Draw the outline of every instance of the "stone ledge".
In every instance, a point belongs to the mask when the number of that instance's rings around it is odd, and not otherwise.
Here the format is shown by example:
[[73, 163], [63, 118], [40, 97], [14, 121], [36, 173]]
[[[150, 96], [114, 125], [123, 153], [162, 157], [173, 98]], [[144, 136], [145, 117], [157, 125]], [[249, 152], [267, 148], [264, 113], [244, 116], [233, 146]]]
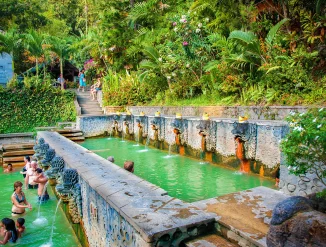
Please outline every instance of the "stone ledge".
[[227, 238], [233, 241], [244, 241], [249, 243], [253, 246], [266, 247], [266, 236], [272, 215], [272, 211], [278, 202], [282, 201], [288, 197], [288, 196], [281, 192], [265, 187], [261, 186], [255, 188], [226, 195], [215, 198], [204, 200], [192, 203], [197, 207], [216, 216], [216, 220], [222, 229], [222, 233]]
[[186, 228], [210, 223], [214, 221], [214, 217], [210, 214], [203, 211], [198, 208], [191, 203], [187, 203], [169, 196], [165, 191], [157, 186], [146, 181], [123, 169], [82, 147], [57, 133], [43, 131], [38, 133], [38, 138], [43, 137], [48, 144], [55, 150], [57, 155], [62, 157], [68, 166], [77, 170], [81, 178], [86, 182], [99, 194], [137, 230], [145, 241], [149, 243], [169, 232], [174, 232], [177, 228], [185, 230]]

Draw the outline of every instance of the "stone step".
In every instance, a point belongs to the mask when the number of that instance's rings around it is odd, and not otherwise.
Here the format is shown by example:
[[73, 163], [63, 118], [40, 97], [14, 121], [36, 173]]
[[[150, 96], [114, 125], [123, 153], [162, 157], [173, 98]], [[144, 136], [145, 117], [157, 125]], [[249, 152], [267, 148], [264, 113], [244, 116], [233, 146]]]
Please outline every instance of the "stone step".
[[82, 109], [81, 113], [84, 114], [94, 114], [97, 115], [95, 114], [103, 115], [103, 111], [101, 110], [92, 110]]
[[28, 132], [24, 133], [18, 133], [4, 134], [0, 134], [0, 138], [6, 138], [21, 137], [31, 137], [35, 134], [32, 132]]
[[14, 157], [4, 157], [3, 159], [3, 163], [19, 162], [23, 162], [24, 160], [24, 156], [18, 156]]
[[83, 133], [81, 132], [78, 132], [74, 133], [63, 133], [60, 135], [67, 137], [84, 136], [83, 135]]
[[32, 149], [35, 144], [33, 143], [21, 143], [19, 144], [3, 144], [2, 146], [4, 151], [14, 150], [25, 149]]
[[11, 151], [5, 152], [3, 153], [3, 157], [19, 156], [25, 155], [24, 156], [28, 155], [32, 155], [36, 152], [33, 150], [22, 150], [20, 151]]
[[85, 137], [83, 136], [80, 136], [76, 137], [66, 137], [69, 139], [73, 141], [84, 141], [85, 139]]
[[220, 236], [216, 234], [212, 233], [189, 241], [185, 242], [185, 246], [188, 247], [210, 247], [214, 246], [223, 247], [237, 247], [238, 245], [232, 243]]
[[99, 107], [82, 107], [81, 111], [82, 110], [83, 111], [87, 110], [88, 111], [93, 111], [91, 110], [96, 111], [101, 111], [103, 110]]
[[55, 131], [59, 133], [59, 134], [70, 133], [78, 133], [82, 131], [79, 129], [60, 129]]

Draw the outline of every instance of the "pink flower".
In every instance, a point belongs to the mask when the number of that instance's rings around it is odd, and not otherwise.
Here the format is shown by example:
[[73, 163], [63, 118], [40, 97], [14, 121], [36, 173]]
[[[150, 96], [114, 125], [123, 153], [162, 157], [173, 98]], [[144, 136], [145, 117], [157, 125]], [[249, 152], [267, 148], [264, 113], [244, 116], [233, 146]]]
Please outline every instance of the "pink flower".
[[187, 46], [189, 43], [186, 41], [184, 41], [183, 44], [183, 46]]
[[178, 24], [175, 22], [174, 21], [172, 25], [175, 26]]

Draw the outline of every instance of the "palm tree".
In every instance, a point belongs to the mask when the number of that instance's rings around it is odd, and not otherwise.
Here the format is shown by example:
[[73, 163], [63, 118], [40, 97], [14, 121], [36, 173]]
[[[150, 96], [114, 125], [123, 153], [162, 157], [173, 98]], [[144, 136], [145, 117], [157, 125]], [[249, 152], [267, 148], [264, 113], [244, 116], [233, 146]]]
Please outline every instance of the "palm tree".
[[[55, 53], [58, 56], [60, 64], [60, 74], [64, 75], [63, 74], [63, 66], [65, 62], [69, 57], [72, 51], [72, 39], [64, 39], [57, 37], [52, 37], [48, 39], [47, 40], [46, 42], [50, 45], [49, 50], [50, 50]], [[61, 83], [61, 84], [61, 88], [63, 91], [64, 87], [63, 83]]]
[[0, 53], [5, 52], [6, 52], [11, 55], [13, 61], [12, 62], [12, 67], [13, 73], [15, 68], [14, 65], [14, 59], [15, 53], [18, 49], [21, 41], [21, 37], [20, 35], [15, 28], [11, 28], [6, 32], [0, 33]]
[[[230, 33], [229, 39], [235, 40], [235, 44], [239, 47], [239, 52], [232, 54], [229, 58], [225, 59], [232, 64], [231, 65], [236, 67], [241, 68], [249, 66], [251, 71], [260, 68], [261, 64], [266, 62], [264, 55], [264, 53], [261, 49], [260, 42], [257, 36], [253, 33], [239, 30], [235, 30]], [[265, 40], [265, 44], [268, 48], [272, 48], [272, 43], [277, 33], [281, 26], [290, 19], [284, 19], [271, 28], [267, 35]]]
[[[36, 67], [36, 72], [37, 78], [39, 74], [38, 61], [41, 57], [45, 55], [43, 47], [44, 41], [45, 40], [44, 35], [36, 31], [31, 29], [31, 31], [30, 29], [26, 35], [25, 33], [25, 46], [27, 50], [31, 53], [31, 55], [35, 57]], [[45, 65], [43, 62], [43, 68], [45, 72]]]

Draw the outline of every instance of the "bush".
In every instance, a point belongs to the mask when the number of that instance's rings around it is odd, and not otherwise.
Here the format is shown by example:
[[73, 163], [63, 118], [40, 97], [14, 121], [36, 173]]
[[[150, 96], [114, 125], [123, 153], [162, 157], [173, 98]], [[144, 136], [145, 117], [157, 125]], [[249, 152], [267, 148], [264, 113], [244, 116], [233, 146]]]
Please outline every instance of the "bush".
[[0, 133], [10, 133], [34, 131], [34, 127], [53, 125], [60, 121], [75, 121], [76, 117], [76, 112], [74, 104], [74, 100], [75, 94], [69, 91], [60, 91], [62, 90], [52, 88], [48, 89], [32, 88], [33, 89], [24, 88], [22, 89], [7, 89], [3, 91], [0, 91], [0, 103], [1, 107], [0, 110], [1, 121], [0, 128]]
[[286, 156], [286, 164], [291, 174], [299, 175], [309, 173], [315, 174], [326, 187], [326, 109], [322, 108], [318, 110], [317, 109], [309, 110], [307, 113], [295, 114], [290, 115], [287, 119], [290, 126], [290, 130], [285, 139], [282, 141], [281, 146], [283, 152]]

